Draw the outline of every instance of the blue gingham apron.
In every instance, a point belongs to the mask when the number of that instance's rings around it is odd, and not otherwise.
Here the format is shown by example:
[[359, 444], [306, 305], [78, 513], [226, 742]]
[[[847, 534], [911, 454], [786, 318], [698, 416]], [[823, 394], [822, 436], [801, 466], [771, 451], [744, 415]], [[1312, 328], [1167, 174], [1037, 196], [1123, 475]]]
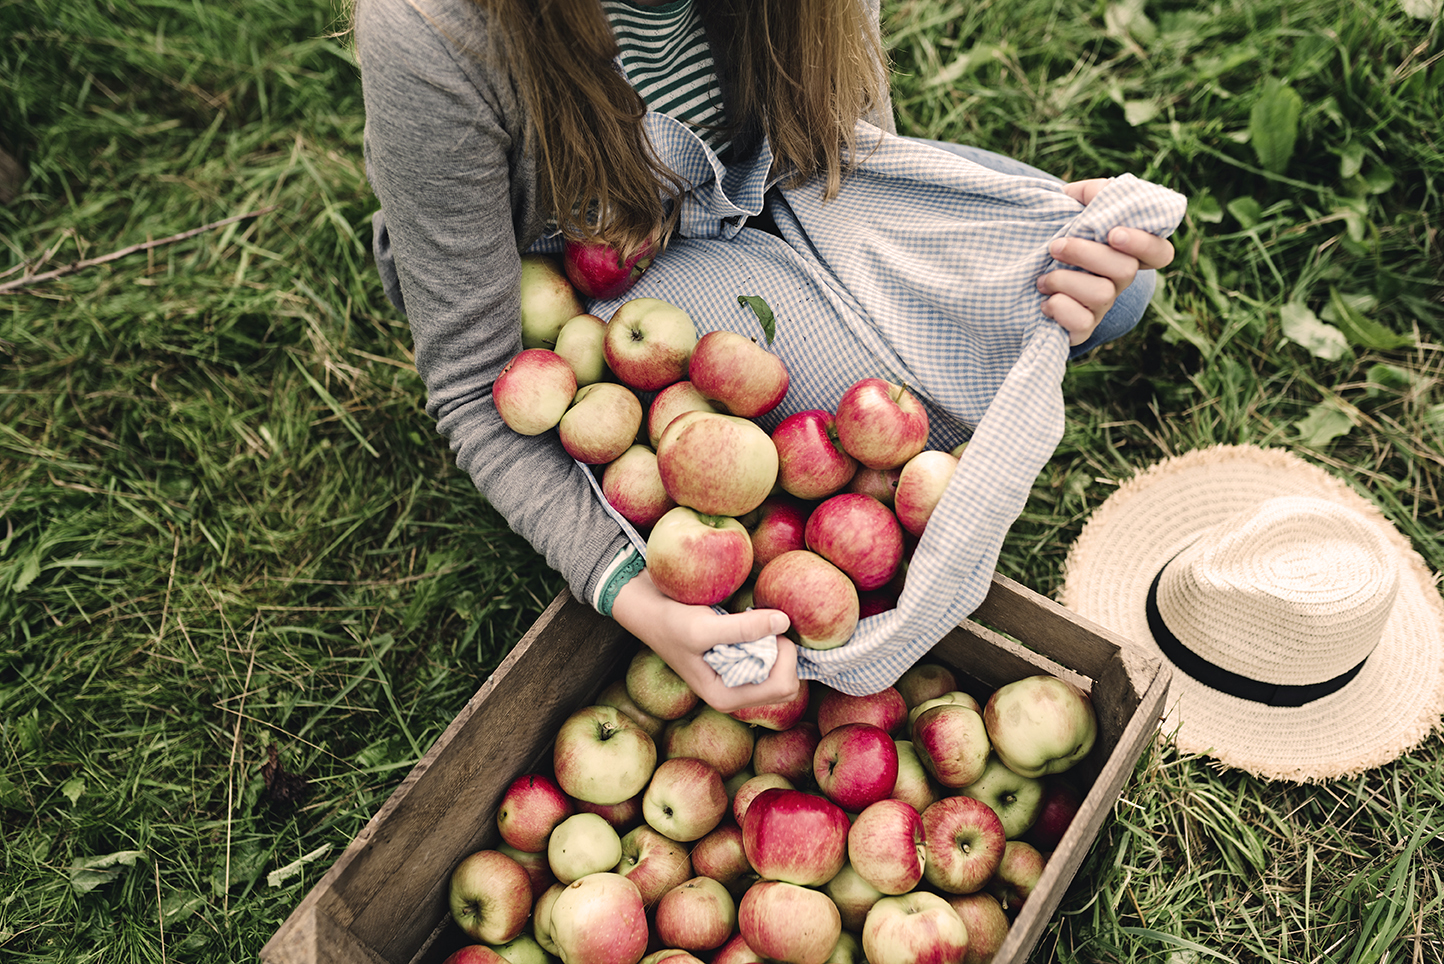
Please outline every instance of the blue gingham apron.
[[[655, 296], [688, 311], [701, 333], [723, 327], [766, 341], [760, 322], [738, 296], [760, 295], [777, 316], [774, 349], [788, 366], [791, 387], [781, 407], [758, 421], [770, 431], [784, 416], [810, 408], [833, 410], [844, 391], [860, 378], [879, 377], [905, 385], [925, 403], [930, 420], [929, 448], [946, 449], [970, 442], [909, 563], [905, 587], [896, 609], [862, 619], [850, 641], [832, 650], [799, 649], [798, 675], [859, 696], [890, 685], [984, 600], [1004, 538], [1027, 501], [1033, 483], [1061, 439], [1065, 418], [1061, 384], [1069, 349], [1067, 332], [1041, 313], [1036, 279], [1061, 265], [1046, 253], [1049, 240], [1071, 235], [1102, 241], [1113, 226], [1132, 226], [1167, 237], [1183, 218], [1183, 196], [1126, 174], [1113, 179], [1086, 207], [1067, 197], [1056, 184], [1036, 178], [998, 173], [957, 155], [859, 124], [856, 165], [836, 198], [825, 200], [816, 181], [792, 188], [770, 176], [773, 155], [765, 144], [756, 160], [728, 168], [684, 123], [654, 112], [647, 117], [647, 131], [662, 160], [692, 187], [681, 203], [679, 235], [621, 299], [593, 302], [588, 309], [606, 320], [627, 299]], [[714, 649], [704, 657], [729, 686], [761, 681], [776, 662], [776, 638]], [[782, 200], [770, 208], [782, 237], [746, 226], [774, 185]], [[613, 511], [634, 545], [645, 554], [645, 538]], [[560, 250], [554, 237], [533, 250]]]

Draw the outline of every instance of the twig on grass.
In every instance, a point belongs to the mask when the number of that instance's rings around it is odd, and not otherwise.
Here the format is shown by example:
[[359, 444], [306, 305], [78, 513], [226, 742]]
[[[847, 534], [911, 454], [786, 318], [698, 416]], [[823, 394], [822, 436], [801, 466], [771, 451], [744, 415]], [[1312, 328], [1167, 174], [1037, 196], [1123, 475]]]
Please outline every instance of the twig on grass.
[[152, 250], [161, 246], [185, 240], [226, 225], [239, 221], [262, 216], [277, 209], [278, 205], [272, 205], [261, 209], [233, 216], [163, 238], [140, 243], [93, 258], [82, 259], [52, 270], [37, 274], [27, 274], [0, 284], [0, 294], [78, 272], [85, 269], [114, 261], [132, 254]]

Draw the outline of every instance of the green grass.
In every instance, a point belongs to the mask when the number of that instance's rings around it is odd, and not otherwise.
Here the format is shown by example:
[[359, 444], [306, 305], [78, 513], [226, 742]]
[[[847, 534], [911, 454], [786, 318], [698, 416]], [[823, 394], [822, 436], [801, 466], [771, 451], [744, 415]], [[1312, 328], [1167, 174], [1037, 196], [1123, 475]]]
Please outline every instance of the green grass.
[[[270, 0], [63, 0], [55, 5], [0, 0], [0, 142], [28, 171], [18, 199], [0, 210], [0, 282], [269, 208], [223, 228], [0, 296], [0, 959], [51, 962], [251, 959], [562, 584], [477, 496], [426, 419], [405, 323], [387, 304], [368, 262], [370, 195], [361, 165], [359, 81], [329, 3]], [[1403, 5], [1282, 0], [1093, 4], [1031, 0], [1010, 4], [891, 0], [887, 7], [902, 132], [974, 142], [1073, 178], [1128, 170], [1188, 193], [1191, 207], [1154, 308], [1138, 331], [1069, 371], [1070, 428], [999, 562], [1002, 571], [1048, 593], [1072, 537], [1117, 479], [1163, 455], [1218, 441], [1284, 445], [1338, 472], [1375, 498], [1436, 570], [1444, 569], [1444, 261], [1438, 231], [1444, 220], [1444, 45], [1440, 20], [1409, 16]], [[1035, 958], [1086, 961], [1444, 961], [1444, 762], [1438, 735], [1411, 754], [1362, 778], [1307, 788], [1265, 783], [1161, 747], [1146, 755]], [[270, 804], [262, 771], [270, 745], [311, 787], [298, 808]]]

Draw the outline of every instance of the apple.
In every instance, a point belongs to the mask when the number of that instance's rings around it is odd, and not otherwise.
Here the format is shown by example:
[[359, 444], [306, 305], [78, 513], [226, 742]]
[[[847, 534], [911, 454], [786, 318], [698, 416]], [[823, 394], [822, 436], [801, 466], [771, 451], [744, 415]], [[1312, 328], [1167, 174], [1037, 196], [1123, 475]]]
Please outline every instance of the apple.
[[1044, 778], [1043, 799], [1036, 820], [1025, 835], [1025, 839], [1043, 852], [1055, 850], [1082, 805], [1082, 796], [1079, 790], [1067, 780], [1054, 775]]
[[745, 767], [729, 778], [724, 780], [724, 788], [728, 795], [729, 801], [735, 799], [737, 793], [748, 780], [752, 779], [756, 775], [749, 769]]
[[911, 805], [895, 799], [882, 799], [863, 809], [853, 822], [848, 837], [848, 859], [855, 872], [885, 895], [898, 895], [913, 890], [922, 879], [926, 856], [921, 815]]
[[[524, 932], [511, 940], [489, 948], [509, 964], [554, 964], [554, 957], [542, 947], [531, 934]], [[478, 961], [474, 964], [501, 964], [497, 961]]]
[[859, 591], [859, 618], [863, 619], [876, 614], [889, 611], [896, 608], [900, 597], [900, 590], [895, 587], [895, 580], [887, 585], [878, 589]]
[[550, 926], [551, 936], [565, 964], [637, 964], [646, 952], [649, 935], [645, 911], [639, 890], [630, 880], [619, 874], [604, 872], [583, 877], [566, 886], [556, 898], [550, 909]]
[[454, 921], [471, 939], [487, 944], [499, 944], [507, 942], [521, 933], [531, 912], [531, 883], [527, 873], [517, 861], [496, 850], [481, 850], [463, 859], [452, 872], [449, 884], [449, 904]]
[[1004, 827], [1005, 834], [1010, 840], [1022, 836], [1035, 822], [1042, 808], [1044, 785], [1040, 779], [1021, 776], [1008, 769], [995, 754], [990, 754], [982, 774], [972, 783], [962, 788], [959, 792], [987, 803], [998, 815]]
[[926, 852], [924, 876], [931, 885], [949, 893], [970, 893], [983, 889], [1000, 864], [1006, 841], [1001, 821], [992, 809], [980, 801], [965, 796], [947, 796], [930, 805], [922, 814]]
[[901, 471], [901, 468], [876, 469], [859, 465], [858, 469], [846, 486], [845, 491], [871, 495], [890, 508], [894, 507], [895, 495]]
[[665, 945], [690, 951], [708, 951], [720, 947], [732, 934], [737, 918], [736, 904], [727, 889], [721, 882], [705, 876], [696, 876], [667, 892], [658, 902], [653, 913], [657, 938]]
[[676, 416], [688, 411], [697, 411], [724, 414], [715, 404], [700, 393], [690, 380], [683, 379], [666, 387], [656, 394], [648, 408], [646, 429], [650, 446], [655, 449], [665, 428]]
[[755, 875], [745, 853], [741, 828], [734, 822], [723, 822], [715, 829], [697, 841], [692, 847], [691, 856], [692, 865], [696, 874], [714, 879], [730, 888], [742, 881]]
[[578, 812], [589, 812], [602, 816], [620, 834], [624, 834], [642, 821], [642, 812], [641, 807], [642, 793], [640, 792], [630, 798], [617, 804], [603, 805], [580, 800], [575, 801]]
[[991, 964], [1008, 933], [1010, 922], [1000, 903], [991, 894], [981, 891], [970, 894], [951, 895], [946, 899], [966, 925], [969, 938], [968, 949], [960, 964]]
[[557, 898], [567, 887], [559, 882], [549, 887], [541, 896], [537, 898], [532, 911], [532, 932], [541, 947], [549, 954], [557, 956], [560, 952], [552, 937], [551, 922], [551, 910]]
[[443, 960], [442, 964], [508, 964], [509, 959], [505, 958], [490, 946], [483, 944], [476, 944], [462, 947], [455, 951]]
[[758, 418], [773, 410], [785, 397], [789, 383], [788, 371], [781, 357], [745, 335], [719, 328], [704, 334], [697, 342], [689, 363], [688, 378], [701, 394], [721, 406], [727, 413], [746, 418]]
[[1087, 755], [1096, 740], [1097, 722], [1091, 700], [1081, 689], [1055, 676], [1044, 674], [1028, 677], [1005, 684], [994, 691], [984, 707], [983, 718], [994, 749], [1008, 768], [1024, 776], [1039, 777], [1066, 771]]
[[911, 728], [911, 739], [926, 769], [944, 787], [958, 789], [973, 783], [982, 775], [988, 758], [990, 746], [982, 715], [962, 704], [944, 703], [925, 710], [914, 721]]
[[772, 430], [771, 437], [778, 452], [779, 462], [778, 483], [785, 492], [802, 499], [819, 500], [839, 492], [851, 481], [859, 467], [856, 459], [843, 450], [838, 440], [833, 414], [824, 410], [814, 409], [795, 413], [785, 418]]
[[781, 554], [768, 563], [757, 575], [753, 592], [755, 605], [761, 608], [782, 610], [789, 618], [790, 626], [787, 635], [800, 645], [813, 649], [832, 649], [851, 639], [859, 617], [859, 602], [855, 585], [846, 574], [821, 556], [809, 550], [792, 550]]
[[792, 964], [825, 964], [841, 933], [841, 918], [836, 907], [824, 892], [780, 880], [762, 880], [750, 887], [738, 904], [738, 927], [747, 945], [763, 957]]
[[860, 875], [848, 861], [843, 868], [822, 886], [823, 891], [832, 899], [839, 912], [844, 930], [861, 933], [867, 913], [875, 903], [885, 895], [877, 888]]
[[569, 364], [552, 350], [540, 348], [525, 349], [513, 357], [502, 370], [493, 384], [492, 395], [498, 414], [506, 425], [519, 434], [530, 436], [538, 435], [557, 426], [569, 408], [577, 391], [575, 377]]
[[643, 796], [643, 814], [648, 826], [681, 843], [699, 839], [718, 825], [728, 809], [728, 798], [718, 771], [710, 764], [694, 757], [672, 757], [659, 763]]
[[685, 378], [690, 357], [697, 341], [697, 330], [691, 317], [681, 309], [657, 298], [637, 298], [624, 302], [609, 319], [604, 344], [604, 355], [609, 368], [623, 384], [640, 391], [656, 391]]
[[[779, 774], [796, 783], [811, 775], [814, 755], [820, 739], [820, 733], [815, 723], [804, 719], [785, 730], [762, 733], [756, 737], [752, 763], [756, 774], [773, 773]], [[804, 682], [803, 689], [809, 689]]]
[[787, 730], [801, 721], [808, 707], [810, 695], [810, 689], [806, 681], [800, 681], [797, 690], [793, 697], [783, 701], [755, 706], [733, 711], [729, 715], [740, 721], [766, 730], [777, 731]]
[[522, 851], [537, 853], [546, 850], [548, 837], [557, 825], [576, 811], [573, 803], [552, 779], [543, 774], [533, 773], [524, 775], [513, 781], [505, 792], [497, 811], [498, 828], [504, 841]]
[[583, 812], [575, 814], [562, 821], [552, 833], [548, 841], [547, 851], [550, 868], [559, 882], [568, 884], [589, 874], [613, 870], [622, 858], [621, 839], [615, 830], [601, 815]]
[[629, 290], [652, 263], [656, 252], [653, 244], [649, 239], [626, 259], [613, 245], [598, 241], [581, 241], [569, 238], [565, 243], [563, 262], [565, 275], [577, 291], [589, 298], [597, 300], [609, 300], [619, 298]]
[[902, 527], [914, 536], [922, 535], [928, 520], [947, 489], [958, 463], [956, 457], [945, 451], [929, 450], [918, 453], [902, 467], [895, 495], [894, 512]]
[[713, 954], [710, 960], [710, 964], [764, 964], [764, 959], [748, 946], [739, 930], [731, 936], [727, 942]]
[[669, 496], [680, 505], [688, 506], [704, 514], [738, 517], [756, 509], [772, 491], [777, 477], [778, 462], [776, 449], [766, 432], [754, 422], [740, 417], [708, 412], [692, 411], [679, 414], [663, 430], [656, 447], [659, 471]]
[[890, 733], [899, 733], [907, 716], [906, 704], [900, 692], [894, 687], [885, 687], [872, 694], [860, 695], [846, 694], [830, 687], [823, 686], [817, 702], [817, 725], [823, 734], [836, 727], [847, 723], [862, 722], [870, 723]]
[[644, 645], [639, 645], [624, 676], [627, 693], [641, 710], [664, 721], [680, 718], [700, 704], [700, 698], [680, 676], [655, 651]]
[[894, 685], [910, 710], [929, 699], [940, 697], [947, 693], [959, 690], [956, 677], [952, 670], [941, 664], [928, 661], [922, 661], [915, 664], [903, 673]]
[[823, 793], [847, 812], [857, 813], [890, 795], [896, 782], [898, 763], [896, 744], [886, 730], [869, 723], [848, 723], [834, 728], [822, 734], [814, 756], [814, 779]]
[[609, 373], [605, 361], [604, 346], [606, 322], [596, 315], [584, 313], [567, 320], [558, 333], [553, 350], [572, 366], [579, 387], [604, 380]]
[[530, 882], [531, 898], [534, 902], [550, 886], [556, 882], [544, 849], [540, 852], [530, 852], [520, 850], [503, 841], [496, 846], [497, 850], [517, 861], [527, 873]]
[[603, 465], [617, 458], [634, 444], [642, 419], [642, 403], [630, 389], [614, 382], [597, 382], [578, 388], [571, 405], [557, 424], [558, 434], [564, 448], [574, 459], [588, 465]]
[[640, 531], [647, 531], [668, 511], [677, 506], [666, 493], [658, 470], [655, 452], [648, 446], [637, 443], [631, 445], [604, 468], [601, 480], [602, 491], [609, 504]]
[[[622, 678], [609, 683], [596, 698], [596, 704], [615, 707], [628, 716], [655, 739], [660, 735], [666, 720], [642, 710], [628, 692], [626, 679]], [[666, 666], [659, 656], [646, 647], [641, 647], [645, 652], [650, 653], [657, 663]], [[670, 667], [666, 667], [668, 672], [675, 674]], [[676, 677], [677, 681], [681, 682], [680, 677]], [[686, 692], [691, 692], [689, 687]]]
[[553, 755], [553, 772], [560, 788], [574, 799], [599, 804], [618, 804], [639, 793], [647, 784], [656, 765], [657, 751], [654, 740], [628, 716], [614, 707], [595, 705], [576, 710], [563, 722], [555, 737]]
[[964, 691], [954, 689], [932, 698], [924, 700], [911, 708], [908, 712], [907, 725], [910, 733], [913, 724], [922, 713], [934, 706], [950, 703], [960, 704], [974, 710], [981, 715], [983, 707], [974, 697]]
[[1035, 888], [1045, 868], [1046, 861], [1041, 852], [1031, 844], [1020, 840], [1011, 840], [1006, 843], [998, 868], [987, 884], [987, 889], [999, 902], [1006, 912], [1016, 914], [1022, 907]]
[[840, 493], [825, 500], [812, 511], [806, 523], [805, 536], [807, 547], [827, 559], [850, 576], [861, 591], [881, 588], [892, 579], [902, 559], [902, 530], [894, 513], [873, 497], [856, 493]]
[[613, 871], [631, 880], [638, 887], [644, 906], [650, 909], [662, 895], [672, 888], [694, 876], [693, 867], [686, 846], [644, 823], [632, 829], [621, 840], [622, 856]]
[[922, 891], [880, 899], [869, 913], [862, 932], [862, 947], [869, 964], [941, 964], [961, 961], [967, 950], [968, 932], [959, 915], [943, 897], [929, 892]]
[[754, 744], [753, 730], [749, 725], [704, 703], [685, 716], [667, 723], [659, 743], [663, 758], [693, 757], [706, 761], [716, 769], [725, 781], [746, 768], [753, 754]]
[[763, 879], [784, 881], [805, 886], [816, 886], [824, 883], [840, 870], [846, 858], [847, 833], [851, 824], [841, 808], [823, 796], [798, 790], [773, 788], [765, 790], [752, 799], [742, 823], [745, 851], [751, 865]]
[[561, 329], [567, 321], [585, 311], [580, 299], [561, 267], [552, 256], [538, 254], [521, 255], [520, 288], [520, 319], [523, 348], [554, 348]]
[[845, 391], [836, 408], [835, 415], [838, 436], [843, 448], [863, 465], [871, 468], [886, 469], [900, 467], [924, 449], [927, 440], [929, 425], [926, 410], [908, 388], [877, 378], [867, 378], [855, 383]]
[[732, 516], [704, 513], [680, 503], [662, 515], [655, 523], [647, 539], [647, 566], [654, 584], [666, 596], [684, 603], [709, 606], [723, 602], [741, 587], [750, 575], [752, 563], [752, 546], [745, 527]]
[[833, 950], [829, 955], [827, 964], [866, 964], [858, 934], [850, 932], [844, 927]]
[[752, 776], [741, 785], [732, 796], [731, 811], [734, 819], [740, 827], [748, 807], [753, 799], [764, 790], [774, 788], [795, 789], [793, 782], [785, 776], [775, 773], [765, 773]]
[[748, 530], [753, 546], [753, 576], [768, 562], [785, 551], [806, 549], [805, 528], [811, 507], [800, 500], [786, 495], [766, 497], [760, 505], [741, 520]]
[[920, 813], [944, 794], [929, 774], [910, 740], [894, 740], [898, 755], [898, 774], [891, 797], [909, 804]]
[[670, 962], [670, 964], [705, 964], [699, 958], [687, 951], [677, 948], [665, 948], [646, 955], [639, 964], [663, 964], [663, 962]]

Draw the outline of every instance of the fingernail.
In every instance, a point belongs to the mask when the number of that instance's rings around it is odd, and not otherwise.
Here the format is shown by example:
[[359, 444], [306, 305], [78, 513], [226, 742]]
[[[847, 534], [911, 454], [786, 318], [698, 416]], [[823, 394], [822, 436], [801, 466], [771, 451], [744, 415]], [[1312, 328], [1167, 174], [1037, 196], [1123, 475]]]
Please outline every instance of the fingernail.
[[1119, 227], [1111, 230], [1108, 236], [1109, 245], [1120, 246], [1127, 243], [1128, 236], [1124, 228]]
[[1054, 238], [1049, 245], [1049, 253], [1056, 258], [1060, 255], [1064, 245], [1064, 239], [1060, 238]]
[[789, 621], [786, 615], [781, 612], [772, 614], [769, 621], [769, 631], [774, 634], [780, 634], [786, 631], [789, 625]]

